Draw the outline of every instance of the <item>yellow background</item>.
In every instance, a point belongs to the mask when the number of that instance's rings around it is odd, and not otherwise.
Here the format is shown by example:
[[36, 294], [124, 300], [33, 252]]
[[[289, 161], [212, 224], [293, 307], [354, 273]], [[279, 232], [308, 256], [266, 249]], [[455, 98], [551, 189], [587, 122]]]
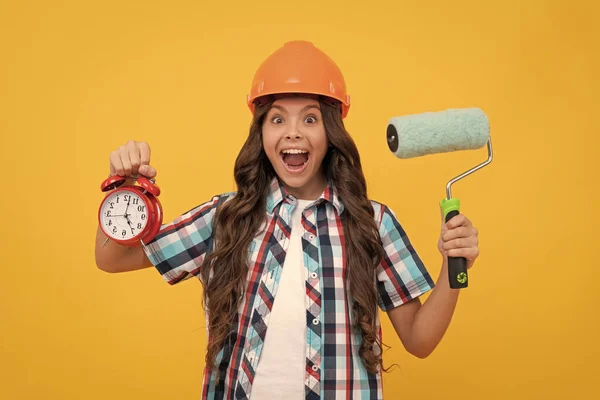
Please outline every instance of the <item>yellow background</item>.
[[435, 278], [441, 265], [436, 243], [440, 226], [438, 205], [448, 179], [487, 158], [484, 150], [404, 160], [395, 159], [385, 145], [385, 126], [391, 116], [471, 106], [481, 107], [490, 118], [495, 154], [494, 163], [453, 187], [465, 213], [480, 230], [481, 256], [471, 274], [470, 288], [463, 292], [450, 329], [434, 355], [422, 361], [407, 355], [384, 317], [386, 363], [401, 365], [385, 378], [385, 398], [488, 399], [533, 399], [596, 398], [599, 352], [598, 237], [600, 196], [598, 188], [600, 129], [598, 118], [600, 83], [598, 8], [593, 1], [436, 1], [302, 2], [138, 1], [5, 1], [0, 4], [0, 113], [2, 192], [0, 323], [0, 399], [197, 399], [200, 393], [205, 335], [200, 283], [192, 281], [170, 288], [153, 269], [119, 275], [103, 274], [94, 264], [94, 240], [101, 182], [108, 173], [108, 153], [130, 139], [150, 142], [167, 221], [217, 193], [233, 189], [232, 164], [247, 133], [250, 117], [244, 101], [255, 69], [268, 54], [291, 38], [311, 40], [333, 57], [344, 71], [353, 103], [346, 123], [361, 151], [371, 197], [392, 206]]

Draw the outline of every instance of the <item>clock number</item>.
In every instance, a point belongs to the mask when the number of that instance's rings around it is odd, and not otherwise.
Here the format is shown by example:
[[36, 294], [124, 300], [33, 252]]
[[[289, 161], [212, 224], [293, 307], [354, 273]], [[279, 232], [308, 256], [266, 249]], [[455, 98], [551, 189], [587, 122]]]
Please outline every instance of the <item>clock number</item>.
[[143, 212], [145, 211], [145, 206], [141, 205], [139, 205], [137, 209], [138, 211]]
[[117, 232], [117, 228], [118, 227], [114, 226], [112, 232], [112, 233], [116, 233]]
[[127, 232], [125, 231], [127, 230], [122, 230], [122, 235], [124, 238]]
[[146, 214], [142, 214], [141, 217], [142, 220], [145, 220], [146, 218]]
[[106, 214], [107, 217], [110, 217], [111, 216], [111, 212], [109, 209]]
[[108, 226], [111, 226], [112, 224], [112, 220], [109, 220], [108, 222]]
[[124, 195], [124, 201], [128, 202], [130, 198], [130, 196], [128, 195]]
[[139, 198], [136, 198], [132, 200], [132, 202], [135, 206], [136, 205], [139, 203]]
[[116, 203], [119, 203], [119, 196], [117, 196], [116, 201]]
[[138, 223], [137, 226], [138, 229], [141, 229], [142, 228], [142, 224], [140, 223]]
[[110, 204], [110, 208], [113, 209], [114, 209], [114, 204], [112, 201]]

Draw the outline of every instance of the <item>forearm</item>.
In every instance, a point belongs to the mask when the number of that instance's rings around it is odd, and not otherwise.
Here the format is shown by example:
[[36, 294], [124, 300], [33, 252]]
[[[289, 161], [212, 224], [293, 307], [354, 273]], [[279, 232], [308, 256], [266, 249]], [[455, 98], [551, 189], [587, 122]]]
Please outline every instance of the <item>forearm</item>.
[[459, 296], [460, 290], [450, 288], [448, 278], [448, 270], [447, 259], [445, 258], [435, 287], [430, 295], [414, 316], [411, 331], [411, 338], [410, 342], [411, 352], [418, 357], [426, 357], [433, 352], [443, 337], [451, 321]]

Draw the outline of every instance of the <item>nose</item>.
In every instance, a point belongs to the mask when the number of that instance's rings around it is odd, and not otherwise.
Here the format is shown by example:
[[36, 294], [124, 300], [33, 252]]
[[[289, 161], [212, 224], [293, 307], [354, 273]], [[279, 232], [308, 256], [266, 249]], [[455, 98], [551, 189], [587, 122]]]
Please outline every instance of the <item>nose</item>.
[[291, 132], [286, 133], [286, 139], [290, 140], [294, 139], [298, 140], [302, 138], [301, 134], [299, 132], [295, 131]]
[[298, 126], [296, 123], [292, 123], [288, 125], [289, 127], [285, 135], [286, 140], [291, 140], [293, 139], [298, 140], [302, 138], [302, 135]]

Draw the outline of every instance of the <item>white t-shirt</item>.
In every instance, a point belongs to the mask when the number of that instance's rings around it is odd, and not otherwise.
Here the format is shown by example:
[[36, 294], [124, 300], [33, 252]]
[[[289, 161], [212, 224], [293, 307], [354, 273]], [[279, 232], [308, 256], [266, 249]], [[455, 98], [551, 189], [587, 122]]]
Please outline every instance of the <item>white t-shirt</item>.
[[301, 225], [301, 218], [302, 212], [313, 200], [297, 200], [298, 204], [292, 213], [290, 243], [286, 256], [271, 314], [260, 360], [256, 370], [250, 396], [251, 400], [268, 400], [272, 399], [301, 400], [305, 398], [305, 356], [306, 346], [305, 339], [306, 319], [305, 296], [306, 288], [301, 236], [303, 229]]

